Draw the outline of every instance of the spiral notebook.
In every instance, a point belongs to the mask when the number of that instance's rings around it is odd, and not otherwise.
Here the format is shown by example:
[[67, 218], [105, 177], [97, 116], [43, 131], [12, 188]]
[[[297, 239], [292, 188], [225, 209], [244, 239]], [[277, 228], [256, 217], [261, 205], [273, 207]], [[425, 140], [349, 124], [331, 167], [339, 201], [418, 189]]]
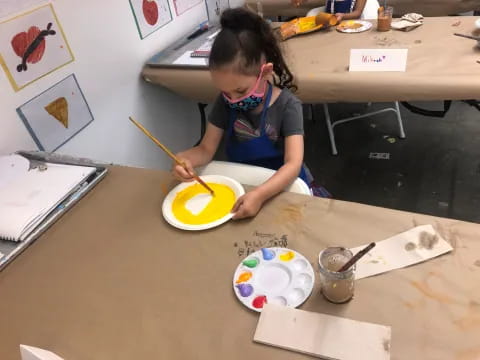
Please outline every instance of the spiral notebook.
[[60, 203], [73, 193], [79, 189], [86, 179], [96, 171], [94, 167], [58, 164], [49, 163], [35, 168], [31, 168], [30, 161], [23, 157], [16, 155], [0, 156], [0, 240], [22, 241], [54, 210], [58, 207]]

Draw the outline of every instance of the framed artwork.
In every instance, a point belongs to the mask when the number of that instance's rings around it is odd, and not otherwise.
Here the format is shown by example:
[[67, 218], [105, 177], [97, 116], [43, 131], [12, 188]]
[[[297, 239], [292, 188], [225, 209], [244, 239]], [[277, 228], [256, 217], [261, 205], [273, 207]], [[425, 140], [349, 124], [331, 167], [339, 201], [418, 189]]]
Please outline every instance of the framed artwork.
[[139, 34], [141, 39], [143, 39], [157, 30], [172, 20], [172, 16], [168, 0], [129, 0]]
[[203, 2], [203, 0], [173, 0], [176, 13], [177, 16], [179, 16], [188, 10], [197, 5]]
[[52, 5], [48, 4], [0, 23], [0, 64], [3, 68], [14, 90], [18, 91], [38, 79], [73, 61], [74, 57], [55, 13]]
[[17, 112], [40, 150], [45, 151], [55, 151], [67, 142], [94, 120], [93, 116], [86, 100], [74, 74], [72, 74], [19, 107]]

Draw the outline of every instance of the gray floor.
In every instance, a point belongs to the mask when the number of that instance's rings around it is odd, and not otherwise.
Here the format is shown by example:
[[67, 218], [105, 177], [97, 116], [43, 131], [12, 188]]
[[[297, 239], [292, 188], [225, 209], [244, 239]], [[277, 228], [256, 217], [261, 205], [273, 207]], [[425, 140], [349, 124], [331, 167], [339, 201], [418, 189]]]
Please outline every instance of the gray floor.
[[[480, 112], [467, 104], [455, 101], [445, 118], [434, 118], [413, 114], [401, 106], [401, 110], [407, 138], [402, 140], [398, 138], [398, 127], [393, 113], [381, 115], [340, 125], [335, 130], [339, 155], [332, 156], [321, 104], [315, 107], [313, 122], [307, 110], [305, 122], [306, 133], [305, 158], [307, 164], [318, 182], [323, 185], [338, 199], [415, 212], [476, 222], [480, 222]], [[367, 104], [335, 104], [330, 107], [333, 117], [338, 119], [364, 112], [367, 108]], [[390, 160], [370, 159], [369, 153], [390, 153]], [[440, 109], [442, 104], [436, 103], [414, 103], [433, 109]], [[379, 109], [389, 104], [373, 104], [368, 110]]]

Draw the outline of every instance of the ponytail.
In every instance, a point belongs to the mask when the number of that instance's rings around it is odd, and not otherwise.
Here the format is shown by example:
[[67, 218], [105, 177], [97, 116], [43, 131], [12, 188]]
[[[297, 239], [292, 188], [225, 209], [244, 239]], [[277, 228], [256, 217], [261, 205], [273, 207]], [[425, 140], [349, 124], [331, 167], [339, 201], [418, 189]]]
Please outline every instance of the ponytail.
[[264, 21], [260, 16], [243, 8], [237, 8], [224, 11], [221, 17], [221, 24], [222, 30], [217, 36], [211, 50], [209, 61], [209, 65], [210, 69], [217, 69], [226, 65], [236, 65], [236, 70], [245, 75], [257, 75], [263, 59], [268, 63], [273, 63], [274, 71], [274, 84], [281, 88], [289, 88], [293, 90], [297, 88], [293, 82], [293, 76], [285, 61], [277, 40], [269, 24]]

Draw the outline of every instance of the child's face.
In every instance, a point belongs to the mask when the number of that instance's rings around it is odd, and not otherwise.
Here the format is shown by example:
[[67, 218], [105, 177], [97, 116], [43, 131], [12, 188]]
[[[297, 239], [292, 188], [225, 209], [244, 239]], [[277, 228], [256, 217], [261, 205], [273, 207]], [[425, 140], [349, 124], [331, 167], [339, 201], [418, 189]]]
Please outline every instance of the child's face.
[[[258, 76], [252, 75], [245, 75], [233, 70], [233, 69], [226, 67], [225, 68], [215, 69], [210, 72], [212, 80], [215, 86], [232, 100], [240, 99], [250, 92], [257, 82]], [[266, 80], [271, 77], [273, 69], [273, 65], [269, 63], [265, 65], [262, 75], [262, 80]], [[259, 88], [266, 85], [262, 84]]]

